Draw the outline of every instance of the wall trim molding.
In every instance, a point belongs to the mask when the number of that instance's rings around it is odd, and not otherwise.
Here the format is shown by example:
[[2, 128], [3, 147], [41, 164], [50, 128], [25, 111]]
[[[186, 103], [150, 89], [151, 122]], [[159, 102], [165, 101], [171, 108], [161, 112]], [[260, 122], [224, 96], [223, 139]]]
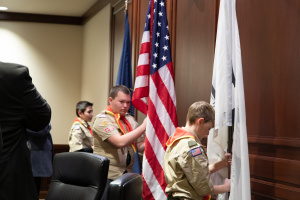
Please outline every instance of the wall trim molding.
[[252, 136], [248, 136], [248, 143], [251, 144], [251, 143], [258, 144], [264, 144], [277, 145], [291, 147], [300, 147], [300, 138], [292, 138], [274, 137], [266, 137]]
[[82, 23], [82, 17], [59, 16], [55, 15], [51, 15], [33, 14], [25, 13], [5, 12], [0, 12], [0, 21], [13, 21], [30, 22], [47, 23], [60, 24], [77, 25], [81, 25]]
[[90, 7], [82, 16], [78, 17], [71, 16], [51, 15], [36, 14], [28, 13], [23, 13], [0, 11], [0, 21], [13, 21], [28, 22], [49, 23], [57, 24], [78, 25], [82, 25], [86, 24], [89, 20], [105, 7], [108, 3], [115, 2], [115, 0], [98, 0], [95, 4]]

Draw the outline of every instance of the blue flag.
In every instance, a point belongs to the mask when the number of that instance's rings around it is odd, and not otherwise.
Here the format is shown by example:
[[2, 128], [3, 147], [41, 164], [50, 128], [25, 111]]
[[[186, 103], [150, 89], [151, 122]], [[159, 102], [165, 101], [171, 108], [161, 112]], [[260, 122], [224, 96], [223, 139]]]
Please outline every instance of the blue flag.
[[[125, 14], [125, 25], [124, 38], [121, 57], [119, 67], [116, 85], [123, 85], [129, 88], [132, 97], [133, 90], [132, 79], [131, 55], [130, 31], [127, 12]], [[132, 167], [132, 172], [135, 173], [141, 174], [141, 167], [140, 165], [138, 153], [136, 148], [134, 148], [134, 163]], [[132, 104], [133, 103], [131, 103], [129, 111], [130, 115], [134, 116], [134, 108]]]
[[[122, 52], [119, 67], [118, 74], [117, 78], [116, 85], [123, 85], [127, 87], [128, 87], [131, 93], [131, 98], [132, 96], [133, 90], [132, 79], [132, 75], [131, 56], [131, 51], [130, 34], [130, 30], [129, 26], [128, 17], [127, 13], [125, 13], [125, 25], [124, 38]], [[132, 104], [130, 106], [129, 112], [131, 116], [134, 116], [134, 108]]]

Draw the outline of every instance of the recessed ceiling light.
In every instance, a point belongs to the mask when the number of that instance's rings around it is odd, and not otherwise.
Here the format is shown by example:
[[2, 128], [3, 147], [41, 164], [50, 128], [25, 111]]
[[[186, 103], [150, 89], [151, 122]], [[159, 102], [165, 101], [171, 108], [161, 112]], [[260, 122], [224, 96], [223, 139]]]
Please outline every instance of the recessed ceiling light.
[[1, 7], [0, 5], [0, 10], [8, 10], [8, 8], [6, 7]]

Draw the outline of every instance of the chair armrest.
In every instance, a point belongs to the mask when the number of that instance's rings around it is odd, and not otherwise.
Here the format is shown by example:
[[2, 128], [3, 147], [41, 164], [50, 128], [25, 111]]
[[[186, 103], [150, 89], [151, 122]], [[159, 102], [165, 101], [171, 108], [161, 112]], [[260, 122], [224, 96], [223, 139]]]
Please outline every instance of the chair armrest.
[[140, 200], [142, 199], [143, 181], [142, 176], [138, 174], [134, 173], [126, 173], [117, 179], [111, 182], [108, 189], [108, 199], [111, 200]]

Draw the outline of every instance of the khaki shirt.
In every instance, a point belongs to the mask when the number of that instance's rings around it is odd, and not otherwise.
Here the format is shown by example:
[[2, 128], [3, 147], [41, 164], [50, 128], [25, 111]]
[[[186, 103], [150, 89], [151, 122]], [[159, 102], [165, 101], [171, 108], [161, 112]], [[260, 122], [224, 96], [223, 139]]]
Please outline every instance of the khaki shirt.
[[177, 141], [173, 144], [167, 148], [164, 159], [163, 168], [166, 181], [167, 185], [165, 192], [175, 197], [182, 199], [202, 199], [206, 194], [210, 193], [213, 189], [213, 184], [211, 179], [209, 170], [208, 165], [208, 159], [204, 147], [195, 133], [186, 129], [184, 129], [190, 132], [195, 136], [196, 141], [191, 138], [183, 138]]
[[74, 122], [69, 133], [69, 144], [70, 150], [68, 151], [72, 152], [85, 148], [92, 147], [93, 145], [93, 137], [89, 129], [88, 130], [89, 124], [80, 118], [77, 118], [82, 122]]
[[[132, 166], [134, 162], [134, 152], [131, 145], [127, 146], [128, 147], [118, 149], [106, 140], [111, 136], [117, 134], [121, 135], [121, 131], [114, 117], [108, 114], [104, 110], [99, 114], [96, 117], [92, 128], [94, 136], [94, 153], [107, 157], [110, 161], [110, 163], [108, 175], [108, 179], [114, 180], [120, 177], [125, 171], [130, 172], [132, 171]], [[133, 130], [137, 128], [138, 124], [132, 116], [128, 114], [124, 115], [131, 125]], [[129, 151], [131, 158], [130, 164], [126, 167], [126, 163], [128, 151]], [[144, 136], [139, 137], [135, 143], [144, 142]], [[123, 121], [120, 120], [125, 128], [126, 134], [128, 131]]]

